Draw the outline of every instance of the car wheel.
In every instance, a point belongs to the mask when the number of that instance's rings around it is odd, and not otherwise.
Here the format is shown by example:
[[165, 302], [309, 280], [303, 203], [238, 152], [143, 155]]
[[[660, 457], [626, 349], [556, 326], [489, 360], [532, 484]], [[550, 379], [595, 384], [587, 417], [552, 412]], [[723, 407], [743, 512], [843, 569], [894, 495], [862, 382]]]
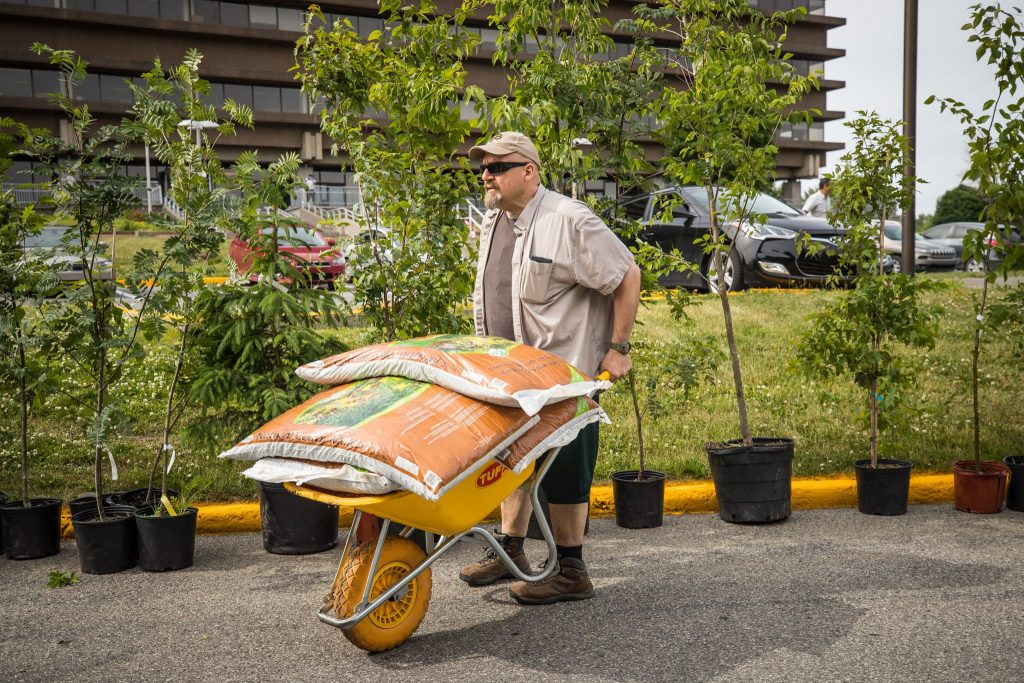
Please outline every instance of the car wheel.
[[[744, 287], [742, 268], [734, 251], [730, 251], [726, 257], [724, 278], [727, 292], [741, 291]], [[714, 261], [714, 254], [710, 254], [705, 257], [702, 269], [708, 292], [713, 293], [718, 293], [718, 281]]]
[[894, 254], [892, 260], [891, 274], [897, 274], [902, 272], [902, 256], [898, 254]]
[[964, 271], [971, 273], [979, 273], [984, 271], [984, 266], [982, 262], [976, 259], [970, 258], [964, 265]]

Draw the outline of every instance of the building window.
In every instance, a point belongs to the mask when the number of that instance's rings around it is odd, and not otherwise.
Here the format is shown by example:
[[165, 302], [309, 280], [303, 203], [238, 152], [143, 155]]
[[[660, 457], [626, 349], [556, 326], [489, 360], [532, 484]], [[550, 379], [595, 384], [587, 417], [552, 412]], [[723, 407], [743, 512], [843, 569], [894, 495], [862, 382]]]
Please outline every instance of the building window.
[[64, 91], [62, 87], [60, 73], [55, 71], [32, 70], [32, 86], [33, 94], [38, 97], [43, 97], [47, 95], [60, 93]]
[[303, 29], [303, 19], [302, 12], [296, 9], [278, 8], [278, 28], [284, 31], [301, 32]]
[[95, 11], [95, 5], [94, 0], [65, 0], [66, 8], [70, 10], [85, 11]]
[[84, 80], [74, 86], [73, 93], [74, 99], [94, 102], [101, 100], [100, 91], [100, 80], [98, 74], [87, 74]]
[[221, 23], [231, 26], [244, 27], [249, 27], [249, 7], [243, 4], [222, 2], [220, 5]]
[[249, 22], [251, 26], [255, 27], [278, 28], [277, 11], [275, 7], [259, 5], [249, 5]]
[[189, 17], [188, 4], [187, 0], [159, 0], [159, 8], [160, 18], [164, 19], [182, 21], [188, 21]]
[[0, 68], [0, 96], [13, 97], [32, 97], [33, 91], [31, 70], [26, 69]]
[[195, 10], [193, 16], [193, 20], [213, 24], [220, 23], [220, 3], [213, 0], [195, 0], [194, 6]]
[[254, 111], [276, 112], [281, 112], [281, 89], [276, 87], [258, 86], [253, 86], [253, 107]]
[[[252, 87], [247, 85], [224, 84], [224, 99], [233, 99], [239, 104], [245, 105], [251, 108], [253, 107]], [[218, 107], [220, 103], [216, 103]]]
[[100, 75], [100, 84], [101, 100], [108, 102], [112, 102], [133, 103], [133, 98], [132, 93], [124, 77], [111, 75]]
[[95, 0], [96, 7], [96, 11], [111, 14], [116, 14], [122, 16], [127, 14], [127, 0]]
[[306, 106], [304, 97], [299, 89], [291, 88], [281, 88], [281, 111], [287, 113], [306, 113]]

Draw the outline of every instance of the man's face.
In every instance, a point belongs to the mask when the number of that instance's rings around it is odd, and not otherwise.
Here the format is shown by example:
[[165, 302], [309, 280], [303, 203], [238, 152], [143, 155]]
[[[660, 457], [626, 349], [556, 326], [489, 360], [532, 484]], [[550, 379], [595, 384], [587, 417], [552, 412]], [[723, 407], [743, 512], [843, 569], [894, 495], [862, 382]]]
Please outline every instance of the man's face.
[[[525, 180], [527, 175], [533, 167], [532, 161], [529, 166], [521, 165], [510, 168], [498, 174], [486, 169], [482, 171], [482, 180], [484, 188], [484, 203], [487, 209], [506, 209], [513, 208], [519, 203], [529, 187]], [[481, 158], [481, 165], [486, 168], [489, 164], [505, 162], [521, 164], [527, 160], [515, 154], [500, 156], [487, 154]]]
[[830, 182], [829, 184], [824, 185], [821, 189], [821, 191], [824, 196], [828, 196], [832, 190], [832, 186]]

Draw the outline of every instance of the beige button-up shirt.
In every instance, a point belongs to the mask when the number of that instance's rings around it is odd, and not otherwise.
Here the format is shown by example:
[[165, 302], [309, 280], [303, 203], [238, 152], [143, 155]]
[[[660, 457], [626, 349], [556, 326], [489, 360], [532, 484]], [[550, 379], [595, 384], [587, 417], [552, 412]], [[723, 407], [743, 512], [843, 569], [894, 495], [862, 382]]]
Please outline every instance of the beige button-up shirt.
[[[515, 340], [556, 354], [590, 376], [596, 375], [610, 346], [613, 320], [612, 294], [634, 261], [632, 254], [586, 204], [540, 187], [515, 222], [516, 240], [512, 260], [512, 299]], [[495, 223], [500, 211], [491, 209], [485, 216], [482, 228], [474, 300], [476, 334], [487, 334], [484, 306], [483, 276]]]

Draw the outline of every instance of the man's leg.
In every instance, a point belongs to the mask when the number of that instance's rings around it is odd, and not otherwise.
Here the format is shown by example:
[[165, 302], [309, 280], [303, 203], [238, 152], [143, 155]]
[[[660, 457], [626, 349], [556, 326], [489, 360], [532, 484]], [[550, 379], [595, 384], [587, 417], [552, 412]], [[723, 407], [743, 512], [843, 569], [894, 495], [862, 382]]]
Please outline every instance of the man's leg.
[[546, 604], [567, 600], [580, 600], [592, 597], [594, 592], [582, 555], [583, 539], [589, 505], [589, 497], [598, 448], [598, 424], [591, 424], [584, 428], [573, 442], [563, 447], [541, 484], [549, 504], [553, 534], [558, 552], [559, 571], [544, 581], [536, 584], [515, 581], [510, 588], [510, 595], [519, 602], [526, 604]]
[[[528, 488], [518, 488], [501, 503], [501, 526], [502, 534], [499, 538], [503, 548], [521, 571], [530, 572], [530, 566], [525, 554], [523, 547], [532, 508]], [[462, 568], [458, 577], [472, 586], [484, 586], [513, 577], [508, 569], [492, 550], [488, 548], [483, 558]]]

